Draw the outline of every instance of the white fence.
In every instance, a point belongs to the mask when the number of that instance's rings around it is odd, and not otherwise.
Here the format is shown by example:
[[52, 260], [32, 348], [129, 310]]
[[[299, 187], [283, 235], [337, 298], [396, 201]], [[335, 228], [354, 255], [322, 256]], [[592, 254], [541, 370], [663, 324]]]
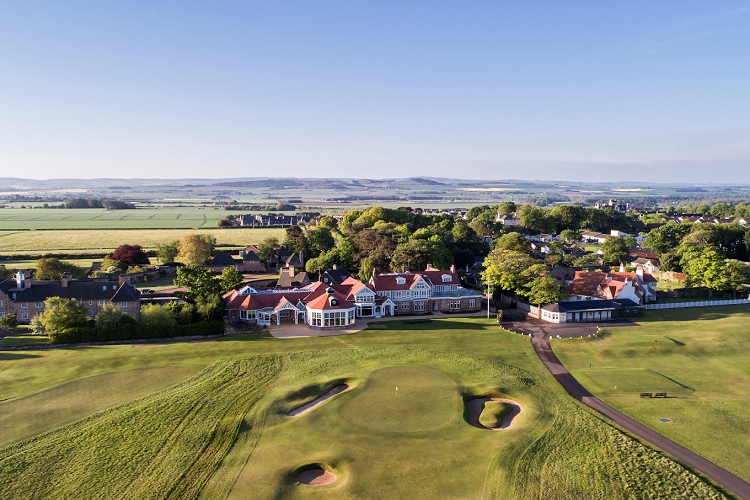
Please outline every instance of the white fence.
[[750, 299], [741, 298], [743, 299], [713, 300], [703, 301], [679, 302], [648, 304], [643, 307], [646, 309], [662, 309], [685, 308], [719, 306], [734, 305], [745, 305], [750, 304]]

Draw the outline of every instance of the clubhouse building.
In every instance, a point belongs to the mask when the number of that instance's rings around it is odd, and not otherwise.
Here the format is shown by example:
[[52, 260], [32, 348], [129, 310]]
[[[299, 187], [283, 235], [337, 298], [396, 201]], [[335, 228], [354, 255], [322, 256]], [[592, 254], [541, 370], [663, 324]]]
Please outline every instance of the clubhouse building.
[[449, 271], [440, 271], [429, 266], [423, 273], [391, 273], [374, 276], [366, 284], [350, 276], [338, 283], [331, 280], [327, 283], [320, 281], [298, 288], [259, 288], [247, 286], [224, 295], [225, 309], [229, 320], [235, 322], [245, 322], [268, 326], [285, 322], [303, 323], [315, 329], [344, 328], [354, 325], [358, 318], [372, 318], [408, 314], [429, 314], [434, 311], [456, 313], [481, 310], [481, 293], [461, 287], [454, 267]]

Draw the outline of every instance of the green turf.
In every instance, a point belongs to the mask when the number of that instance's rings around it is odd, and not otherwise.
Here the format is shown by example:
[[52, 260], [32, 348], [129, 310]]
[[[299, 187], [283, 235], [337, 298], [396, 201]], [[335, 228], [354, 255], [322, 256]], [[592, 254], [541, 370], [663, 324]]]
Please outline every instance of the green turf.
[[[479, 318], [450, 318], [418, 326], [388, 321], [343, 339], [332, 337], [279, 340], [264, 334], [234, 335], [218, 342], [138, 346], [103, 346], [30, 352], [3, 361], [0, 384], [0, 413], [19, 415], [35, 411], [34, 406], [49, 400], [48, 417], [36, 419], [37, 436], [0, 450], [0, 497], [54, 498], [87, 497], [134, 498], [310, 498], [582, 498], [665, 497], [716, 498], [719, 494], [696, 476], [587, 413], [550, 378], [526, 338], [501, 331], [494, 322]], [[507, 431], [493, 434], [470, 426], [464, 419], [464, 401], [487, 394], [512, 398], [524, 406], [525, 417]], [[324, 463], [340, 476], [334, 484], [313, 490], [296, 483], [294, 471], [310, 463]], [[343, 382], [353, 387], [301, 417], [288, 417], [287, 412]], [[184, 382], [118, 406], [116, 392], [124, 391], [123, 400], [158, 390], [181, 371], [199, 374]], [[30, 430], [12, 418], [2, 424], [9, 441], [25, 438]], [[125, 388], [129, 380], [138, 386], [151, 369], [162, 374], [149, 388]], [[65, 401], [87, 394], [89, 401], [77, 405]]]
[[[746, 479], [750, 480], [750, 342], [750, 313], [746, 306], [650, 311], [639, 322], [641, 327], [605, 328], [603, 337], [596, 339], [553, 341], [554, 351], [583, 385], [598, 397], [617, 409]], [[669, 399], [640, 399], [640, 392], [667, 392]], [[662, 423], [659, 418], [668, 418], [672, 422]]]
[[440, 371], [432, 370], [419, 366], [395, 366], [377, 370], [370, 375], [364, 383], [364, 387], [352, 397], [348, 398], [348, 403], [341, 408], [341, 416], [352, 424], [367, 429], [390, 432], [416, 432], [435, 429], [449, 423], [460, 414], [461, 401], [455, 381]]
[[479, 423], [485, 427], [492, 429], [500, 427], [503, 423], [505, 417], [513, 412], [513, 406], [504, 402], [496, 401], [486, 401], [483, 407], [479, 419]]

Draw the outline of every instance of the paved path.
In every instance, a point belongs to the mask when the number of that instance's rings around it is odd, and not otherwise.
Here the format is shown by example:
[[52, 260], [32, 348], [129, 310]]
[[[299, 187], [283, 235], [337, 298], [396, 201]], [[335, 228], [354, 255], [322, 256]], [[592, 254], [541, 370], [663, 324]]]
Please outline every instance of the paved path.
[[729, 490], [740, 498], [750, 500], [750, 483], [737, 476], [614, 409], [595, 397], [581, 385], [563, 365], [553, 351], [548, 338], [559, 335], [563, 338], [586, 336], [597, 328], [595, 324], [574, 324], [557, 325], [531, 320], [524, 320], [511, 314], [511, 323], [505, 326], [514, 331], [532, 335], [532, 344], [539, 357], [554, 377], [566, 390], [570, 395], [598, 412], [622, 428], [666, 452], [684, 464], [698, 471]]

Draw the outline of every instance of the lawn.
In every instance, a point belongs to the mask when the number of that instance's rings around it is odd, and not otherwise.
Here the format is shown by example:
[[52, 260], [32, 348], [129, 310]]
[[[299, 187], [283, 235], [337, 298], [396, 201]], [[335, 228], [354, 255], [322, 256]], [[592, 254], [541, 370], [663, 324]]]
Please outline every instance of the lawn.
[[37, 252], [41, 247], [47, 252], [79, 250], [110, 252], [122, 244], [138, 244], [147, 249], [154, 249], [160, 244], [178, 240], [183, 236], [189, 234], [208, 234], [215, 237], [218, 245], [225, 245], [240, 247], [258, 243], [268, 237], [275, 237], [281, 240], [285, 235], [284, 228], [246, 228], [224, 229], [212, 228], [190, 229], [139, 229], [135, 225], [133, 229], [66, 230], [22, 231], [0, 231], [0, 251], [9, 252]]
[[[555, 341], [552, 347], [564, 364], [588, 390], [622, 412], [746, 479], [750, 480], [750, 351], [750, 312], [744, 305], [730, 307], [648, 311], [638, 327], [603, 329], [604, 337], [595, 339]], [[668, 392], [669, 399], [640, 399], [639, 392]], [[670, 422], [660, 422], [664, 417]]]
[[[525, 338], [500, 330], [494, 322], [479, 318], [450, 318], [416, 326], [388, 321], [342, 339], [337, 337], [279, 340], [264, 334], [233, 335], [216, 342], [179, 342], [162, 345], [85, 347], [18, 353], [0, 353], [0, 416], [1, 435], [14, 444], [0, 450], [0, 497], [21, 497], [278, 498], [580, 498], [665, 497], [718, 498], [721, 494], [685, 469], [611, 427], [583, 409], [552, 380]], [[463, 419], [466, 400], [482, 395], [511, 397], [525, 407], [510, 430], [493, 432], [472, 427]], [[312, 463], [324, 464], [339, 476], [331, 485], [316, 487], [297, 484], [295, 470]], [[352, 388], [297, 418], [286, 413], [344, 382]], [[34, 415], [34, 423], [22, 423], [20, 415]]]

